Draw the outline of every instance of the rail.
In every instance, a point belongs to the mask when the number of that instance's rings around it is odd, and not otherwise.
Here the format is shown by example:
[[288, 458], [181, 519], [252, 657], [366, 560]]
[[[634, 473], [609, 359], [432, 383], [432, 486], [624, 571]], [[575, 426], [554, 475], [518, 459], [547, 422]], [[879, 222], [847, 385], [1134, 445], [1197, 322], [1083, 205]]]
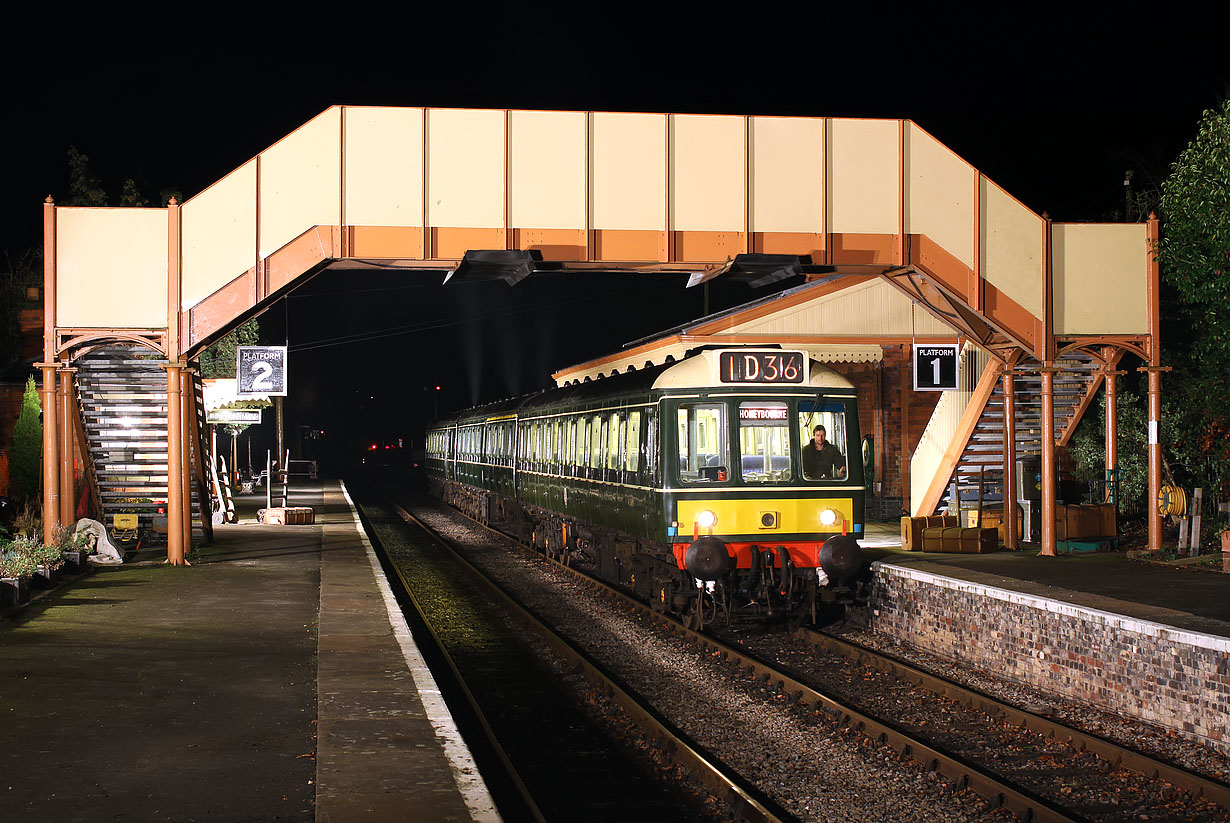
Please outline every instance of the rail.
[[490, 595], [511, 611], [556, 654], [572, 663], [585, 678], [603, 692], [652, 738], [672, 761], [681, 767], [697, 782], [722, 799], [748, 823], [778, 823], [793, 818], [774, 807], [770, 801], [732, 772], [712, 758], [650, 706], [631, 693], [612, 675], [604, 671], [589, 655], [549, 628], [530, 610], [518, 602], [452, 549], [448, 541], [438, 536], [425, 524], [401, 506], [392, 504], [402, 518], [421, 529], [465, 567]]

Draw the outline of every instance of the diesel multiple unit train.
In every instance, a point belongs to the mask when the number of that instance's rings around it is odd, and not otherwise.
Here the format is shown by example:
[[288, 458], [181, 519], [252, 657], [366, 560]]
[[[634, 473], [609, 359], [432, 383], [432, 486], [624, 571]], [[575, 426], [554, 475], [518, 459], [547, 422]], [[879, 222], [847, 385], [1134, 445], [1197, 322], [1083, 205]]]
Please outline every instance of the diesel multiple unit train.
[[430, 485], [448, 504], [555, 557], [632, 591], [699, 628], [717, 618], [740, 614], [814, 621], [818, 602], [849, 602], [862, 598], [858, 581], [865, 491], [855, 390], [849, 381], [802, 352], [771, 348], [697, 349], [678, 361], [573, 384], [469, 410], [433, 422], [427, 434], [426, 465]]

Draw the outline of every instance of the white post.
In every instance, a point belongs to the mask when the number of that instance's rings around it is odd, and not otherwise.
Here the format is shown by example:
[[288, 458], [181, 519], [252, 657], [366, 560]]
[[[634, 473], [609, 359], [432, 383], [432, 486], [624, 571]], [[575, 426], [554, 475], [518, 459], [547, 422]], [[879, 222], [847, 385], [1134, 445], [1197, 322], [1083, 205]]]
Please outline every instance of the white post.
[[1200, 555], [1201, 533], [1202, 497], [1203, 489], [1201, 488], [1194, 489], [1192, 516], [1191, 549], [1190, 554], [1194, 557]]

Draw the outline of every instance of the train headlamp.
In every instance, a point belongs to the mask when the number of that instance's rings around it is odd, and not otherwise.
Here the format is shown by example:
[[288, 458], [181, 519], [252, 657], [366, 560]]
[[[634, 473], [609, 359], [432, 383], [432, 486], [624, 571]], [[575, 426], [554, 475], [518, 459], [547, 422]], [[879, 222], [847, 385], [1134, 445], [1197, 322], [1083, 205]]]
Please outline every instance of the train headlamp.
[[834, 525], [838, 521], [838, 516], [837, 512], [830, 508], [826, 508], [820, 512], [819, 517], [820, 523], [826, 527]]
[[699, 527], [708, 529], [715, 525], [717, 518], [715, 513], [710, 510], [701, 510], [696, 516], [695, 522]]

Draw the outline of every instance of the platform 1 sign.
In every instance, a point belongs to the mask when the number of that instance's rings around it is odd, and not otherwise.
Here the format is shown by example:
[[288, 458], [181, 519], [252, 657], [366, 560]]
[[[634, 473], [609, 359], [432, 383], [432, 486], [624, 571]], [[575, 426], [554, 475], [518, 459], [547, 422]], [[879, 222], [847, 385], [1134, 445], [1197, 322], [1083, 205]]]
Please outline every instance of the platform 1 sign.
[[913, 355], [914, 390], [919, 391], [935, 391], [954, 390], [958, 388], [958, 348], [956, 344], [913, 344]]
[[287, 346], [240, 346], [237, 350], [237, 368], [236, 372], [237, 386], [236, 396], [241, 398], [263, 396], [287, 396], [286, 364], [287, 354]]

